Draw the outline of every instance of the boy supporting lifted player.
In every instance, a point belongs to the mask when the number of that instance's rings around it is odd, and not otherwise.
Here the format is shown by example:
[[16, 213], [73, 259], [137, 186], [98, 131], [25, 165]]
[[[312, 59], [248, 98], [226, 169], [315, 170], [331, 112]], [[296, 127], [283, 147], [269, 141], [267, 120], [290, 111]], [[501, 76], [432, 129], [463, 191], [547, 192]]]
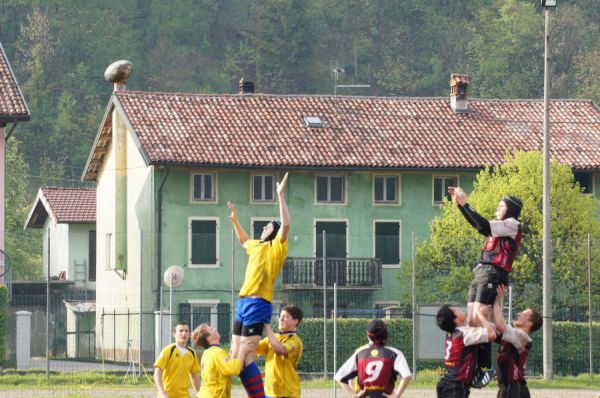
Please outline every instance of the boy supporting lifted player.
[[[480, 322], [472, 315], [478, 306], [493, 304], [497, 293], [496, 288], [501, 285], [508, 285], [513, 262], [517, 254], [522, 237], [521, 224], [518, 220], [522, 207], [522, 202], [514, 196], [504, 196], [497, 206], [495, 220], [487, 220], [473, 209], [467, 201], [467, 195], [460, 187], [449, 187], [448, 192], [464, 217], [479, 233], [487, 237], [479, 259], [474, 271], [474, 277], [468, 292], [468, 310], [467, 321], [470, 326], [480, 326]], [[488, 384], [493, 374], [491, 344], [487, 343], [480, 347], [478, 358], [478, 370], [473, 381], [473, 386], [477, 388], [483, 387]]]
[[236, 207], [229, 201], [227, 205], [231, 213], [229, 218], [233, 225], [237, 236], [249, 256], [244, 282], [239, 294], [241, 298], [237, 301], [235, 320], [233, 327], [231, 352], [233, 357], [239, 358], [244, 368], [240, 375], [240, 379], [248, 395], [252, 397], [265, 397], [262, 376], [258, 367], [254, 361], [256, 350], [264, 328], [270, 338], [275, 338], [271, 326], [273, 290], [276, 279], [284, 264], [288, 248], [287, 239], [290, 226], [290, 219], [284, 194], [288, 176], [287, 172], [282, 180], [276, 187], [278, 198], [281, 222], [273, 220], [263, 228], [260, 240], [251, 240], [239, 222]]
[[301, 394], [300, 378], [297, 372], [297, 366], [303, 351], [303, 344], [297, 333], [297, 328], [303, 317], [302, 309], [295, 305], [286, 305], [280, 312], [278, 324], [279, 333], [275, 334], [273, 338], [266, 337], [259, 342], [257, 351], [257, 355], [265, 355], [265, 392], [271, 398], [277, 398], [281, 397], [290, 398], [299, 398]]
[[500, 300], [505, 295], [507, 287], [504, 285], [497, 288], [498, 293], [493, 306], [493, 318], [497, 331], [498, 337], [497, 341], [500, 345], [497, 356], [498, 381], [500, 389], [499, 388], [498, 398], [529, 398], [530, 396], [525, 379], [525, 368], [528, 355], [531, 348], [531, 341], [530, 334], [536, 331], [542, 326], [543, 320], [542, 316], [536, 311], [529, 308], [517, 314], [517, 318], [513, 323], [514, 327], [504, 323], [503, 315], [500, 306]]
[[465, 327], [465, 314], [457, 308], [445, 305], [437, 312], [436, 321], [439, 328], [446, 332], [444, 365], [447, 372], [437, 384], [436, 389], [438, 398], [468, 398], [474, 373], [478, 348], [480, 344], [494, 341], [496, 337], [493, 327], [488, 321], [490, 306], [478, 306], [474, 308], [474, 313], [481, 323], [482, 327]]

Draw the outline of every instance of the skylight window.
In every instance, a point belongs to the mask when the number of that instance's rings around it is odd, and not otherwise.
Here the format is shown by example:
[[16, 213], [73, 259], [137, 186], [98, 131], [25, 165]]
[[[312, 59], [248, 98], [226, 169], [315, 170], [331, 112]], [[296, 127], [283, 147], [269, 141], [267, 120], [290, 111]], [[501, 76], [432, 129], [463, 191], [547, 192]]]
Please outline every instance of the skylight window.
[[316, 116], [306, 116], [305, 118], [304, 116], [304, 121], [307, 127], [316, 128], [320, 128], [324, 127], [324, 123], [320, 117]]

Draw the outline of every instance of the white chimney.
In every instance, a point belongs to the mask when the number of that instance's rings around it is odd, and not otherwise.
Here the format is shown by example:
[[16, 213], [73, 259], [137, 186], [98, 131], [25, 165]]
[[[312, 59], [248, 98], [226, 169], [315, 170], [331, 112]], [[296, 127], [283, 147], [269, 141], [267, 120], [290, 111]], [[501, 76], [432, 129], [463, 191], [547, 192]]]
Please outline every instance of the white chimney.
[[468, 75], [464, 74], [451, 73], [450, 84], [450, 105], [452, 109], [455, 113], [468, 113], [468, 86], [470, 82], [470, 79]]

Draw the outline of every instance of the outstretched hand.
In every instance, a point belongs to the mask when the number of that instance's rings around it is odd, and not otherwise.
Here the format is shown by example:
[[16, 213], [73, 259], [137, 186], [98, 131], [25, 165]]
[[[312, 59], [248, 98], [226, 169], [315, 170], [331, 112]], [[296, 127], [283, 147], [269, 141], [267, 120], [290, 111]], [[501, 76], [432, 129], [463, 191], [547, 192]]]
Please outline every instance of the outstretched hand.
[[231, 213], [228, 218], [229, 218], [230, 221], [233, 222], [237, 221], [237, 211], [233, 203], [229, 201], [227, 202], [227, 206], [231, 212]]
[[497, 300], [499, 300], [504, 297], [506, 293], [508, 290], [508, 286], [506, 285], [499, 285], [497, 288]]
[[277, 182], [276, 187], [277, 193], [278, 195], [282, 195], [285, 191], [285, 189], [287, 182], [289, 172], [288, 174], [287, 171], [281, 182]]
[[454, 187], [450, 186], [449, 188], [448, 186], [448, 192], [451, 196], [453, 204], [457, 204], [463, 206], [467, 203], [467, 198], [466, 194], [462, 188], [458, 187]]

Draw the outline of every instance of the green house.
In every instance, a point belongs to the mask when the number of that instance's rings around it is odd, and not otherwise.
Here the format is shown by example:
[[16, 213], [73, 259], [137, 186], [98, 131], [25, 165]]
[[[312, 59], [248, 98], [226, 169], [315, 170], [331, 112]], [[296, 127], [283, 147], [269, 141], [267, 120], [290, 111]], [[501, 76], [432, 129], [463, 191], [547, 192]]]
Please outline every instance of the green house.
[[[258, 236], [264, 224], [279, 215], [274, 188], [277, 180], [290, 173], [286, 195], [291, 218], [288, 258], [277, 284], [274, 307], [291, 302], [300, 304], [308, 315], [323, 316], [323, 285], [338, 288], [338, 307], [348, 312], [396, 305], [399, 290], [398, 273], [403, 264], [410, 264], [412, 237], [425, 238], [450, 185], [460, 184], [469, 192], [479, 169], [502, 162], [507, 151], [541, 149], [543, 101], [521, 100], [469, 100], [466, 95], [441, 98], [358, 97], [256, 94], [247, 81], [238, 94], [210, 95], [129, 91], [120, 86], [113, 92], [85, 168], [83, 180], [97, 182], [97, 208], [96, 345], [105, 359], [126, 360], [132, 357], [152, 361], [160, 323], [168, 336], [167, 319], [159, 320], [156, 310], [171, 310], [196, 324], [202, 320], [218, 324], [223, 336], [228, 336], [232, 307], [245, 274], [246, 255], [233, 234], [226, 202], [236, 203], [241, 222], [251, 236]], [[553, 158], [572, 166], [589, 193], [599, 196], [596, 186], [600, 180], [600, 110], [591, 101], [552, 101]], [[165, 270], [175, 264], [186, 272], [181, 285], [170, 291], [163, 282]], [[461, 90], [455, 92], [465, 93], [468, 79], [463, 79]], [[330, 291], [326, 297], [328, 307], [332, 306]]]

